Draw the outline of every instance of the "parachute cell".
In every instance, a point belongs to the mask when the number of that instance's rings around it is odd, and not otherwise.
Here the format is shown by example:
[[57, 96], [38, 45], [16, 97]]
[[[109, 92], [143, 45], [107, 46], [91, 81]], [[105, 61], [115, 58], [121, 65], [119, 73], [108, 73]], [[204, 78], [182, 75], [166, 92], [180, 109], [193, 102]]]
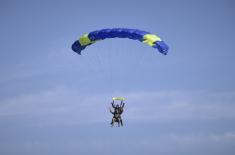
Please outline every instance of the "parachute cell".
[[140, 41], [147, 44], [152, 47], [158, 49], [159, 52], [165, 55], [167, 54], [169, 48], [165, 43], [165, 42], [161, 40], [158, 36], [145, 31], [135, 29], [119, 28], [115, 28], [111, 29], [104, 29], [96, 31], [90, 32], [89, 34], [85, 34], [76, 41], [73, 43], [72, 48], [73, 51], [79, 54], [81, 54], [81, 51], [85, 49], [88, 46], [98, 41], [103, 40], [109, 38], [127, 38]]

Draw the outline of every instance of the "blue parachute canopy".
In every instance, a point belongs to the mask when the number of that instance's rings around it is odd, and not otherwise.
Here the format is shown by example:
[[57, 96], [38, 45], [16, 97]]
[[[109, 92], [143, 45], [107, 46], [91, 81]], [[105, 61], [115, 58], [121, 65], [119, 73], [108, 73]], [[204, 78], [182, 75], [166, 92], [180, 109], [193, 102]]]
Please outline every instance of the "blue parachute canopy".
[[81, 51], [85, 49], [88, 46], [98, 41], [103, 40], [109, 38], [127, 38], [135, 40], [139, 40], [141, 42], [145, 43], [154, 48], [158, 49], [159, 52], [165, 55], [167, 54], [169, 48], [165, 43], [165, 42], [161, 40], [158, 36], [145, 31], [135, 29], [119, 28], [115, 28], [111, 29], [104, 29], [91, 32], [80, 37], [79, 40], [75, 41], [72, 46], [72, 50], [77, 53], [81, 55]]

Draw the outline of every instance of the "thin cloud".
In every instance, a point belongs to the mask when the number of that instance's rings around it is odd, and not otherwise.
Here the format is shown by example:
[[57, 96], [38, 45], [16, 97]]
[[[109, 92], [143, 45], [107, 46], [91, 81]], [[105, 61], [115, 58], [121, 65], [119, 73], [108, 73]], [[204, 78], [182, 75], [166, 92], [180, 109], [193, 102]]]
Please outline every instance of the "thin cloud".
[[[123, 115], [126, 119], [131, 121], [142, 120], [177, 120], [204, 119], [235, 119], [235, 92], [220, 92], [222, 93], [214, 92], [195, 92], [173, 91], [170, 92], [134, 92], [126, 93], [127, 102], [125, 111]], [[20, 116], [42, 116], [40, 117], [52, 116], [55, 122], [62, 123], [66, 120], [66, 122], [79, 119], [88, 122], [101, 122], [111, 117], [108, 111], [108, 106], [110, 106], [110, 95], [108, 94], [86, 95], [71, 89], [61, 87], [36, 93], [17, 96], [7, 99], [1, 100], [0, 109], [0, 117], [9, 116], [17, 117]]]

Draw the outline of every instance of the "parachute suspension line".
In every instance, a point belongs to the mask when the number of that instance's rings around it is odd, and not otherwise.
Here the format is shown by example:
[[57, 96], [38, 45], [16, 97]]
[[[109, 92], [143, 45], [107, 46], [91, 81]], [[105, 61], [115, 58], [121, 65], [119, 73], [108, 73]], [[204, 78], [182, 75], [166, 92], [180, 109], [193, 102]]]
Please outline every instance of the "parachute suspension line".
[[[125, 70], [125, 74], [122, 74], [125, 76], [122, 76], [122, 79], [123, 83], [127, 83], [129, 83], [131, 78], [129, 77], [132, 77], [132, 71], [135, 67], [133, 63], [133, 59], [135, 59], [135, 50], [133, 50], [133, 48], [123, 47], [123, 49], [128, 49], [128, 51], [124, 50], [125, 52], [122, 54], [126, 55], [125, 58], [125, 64], [126, 62], [127, 66], [122, 66], [123, 70], [124, 72]], [[129, 90], [129, 88], [125, 85], [123, 84], [122, 87], [122, 89], [126, 90], [122, 92], [126, 93], [124, 92]], [[125, 45], [127, 46], [126, 43]], [[128, 39], [127, 41], [129, 41]]]
[[114, 96], [116, 95], [117, 87], [120, 85], [116, 85], [119, 83], [119, 79], [117, 75], [118, 71], [117, 65], [118, 55], [118, 48], [120, 47], [115, 48], [114, 49], [115, 45], [111, 40], [110, 46], [111, 44], [110, 49], [112, 52], [109, 53], [110, 58], [109, 61], [110, 79], [111, 77], [111, 95]]
[[138, 70], [139, 72], [142, 68], [143, 63], [145, 59], [144, 58], [146, 57], [146, 53], [142, 53], [144, 54], [138, 54], [138, 56], [136, 62], [136, 67], [134, 69], [134, 76], [137, 77], [138, 77]]
[[[103, 64], [101, 60], [101, 57], [99, 53], [100, 52], [102, 53], [103, 51], [94, 52], [97, 54], [95, 54], [98, 62], [98, 64], [102, 66]], [[99, 49], [97, 50], [101, 50], [103, 49]]]
[[93, 71], [95, 72], [91, 73], [96, 75], [94, 76], [98, 79], [95, 79], [97, 84], [99, 84], [101, 79], [100, 80], [100, 76], [103, 76], [100, 74], [104, 74], [102, 72], [102, 64], [100, 59], [99, 50], [99, 48], [97, 51], [95, 50], [94, 49], [90, 55], [91, 55], [91, 61], [93, 64]]
[[[115, 60], [113, 59], [112, 55], [115, 54], [116, 51], [115, 50], [113, 47], [114, 47], [112, 43], [111, 49], [109, 49], [107, 50], [108, 54], [107, 53], [108, 57], [108, 66], [107, 66], [109, 71], [109, 75], [110, 85], [108, 86], [112, 97], [114, 94], [114, 86], [115, 88], [114, 81], [114, 68], [113, 70], [114, 65], [115, 64], [113, 64]], [[114, 51], [114, 53], [112, 52], [109, 51]]]
[[113, 66], [117, 69], [115, 69], [116, 71], [114, 75], [115, 75], [115, 78], [114, 78], [116, 82], [115, 84], [117, 89], [116, 88], [117, 92], [115, 92], [115, 95], [120, 95], [116, 93], [122, 92], [122, 81], [121, 77], [122, 73], [121, 74], [122, 70], [121, 64], [124, 62], [122, 62], [123, 60], [119, 58], [121, 58], [121, 54], [122, 50], [121, 51], [122, 46], [121, 46], [116, 48], [114, 53], [115, 59], [115, 66]]
[[[107, 60], [108, 58], [103, 56], [103, 57], [102, 59], [102, 55], [99, 54], [99, 52], [101, 52], [103, 54], [105, 53], [102, 51], [99, 51], [96, 53], [96, 57], [98, 62], [98, 67], [97, 65], [99, 72], [98, 70], [98, 74], [101, 76], [101, 80], [104, 80], [106, 82], [109, 72], [109, 71], [106, 70], [106, 66]], [[105, 83], [106, 86], [104, 87], [107, 87], [107, 83]], [[103, 50], [102, 48], [98, 50]], [[98, 82], [100, 82], [99, 80]]]
[[[127, 44], [129, 40], [123, 40], [124, 43], [123, 44], [119, 50], [118, 55], [119, 53], [119, 58], [122, 60], [119, 60], [120, 63], [118, 67], [119, 67], [119, 77], [120, 89], [119, 93], [121, 93], [122, 91], [123, 94], [117, 94], [122, 96], [126, 92], [128, 88], [127, 87], [126, 83], [128, 82], [129, 78], [128, 79], [129, 74], [128, 70], [129, 66], [129, 62], [132, 60], [128, 59], [131, 57], [129, 56], [132, 50], [128, 48], [126, 42]], [[128, 51], [126, 50], [127, 48], [128, 50]]]
[[[128, 70], [129, 74], [130, 72], [128, 81], [131, 85], [135, 82], [133, 81], [136, 81], [136, 78], [140, 76], [138, 75], [136, 75], [137, 70], [139, 70], [139, 66], [137, 65], [138, 61], [138, 60], [140, 56], [139, 52], [137, 48], [135, 48], [136, 46], [134, 48], [130, 48], [132, 49], [126, 53], [128, 53], [129, 61], [129, 66], [128, 64], [129, 72]], [[144, 54], [144, 53], [145, 52], [141, 53]], [[133, 80], [130, 80], [131, 79]]]
[[87, 63], [89, 66], [90, 70], [88, 70], [89, 72], [90, 78], [94, 77], [91, 75], [94, 74], [95, 74], [95, 70], [94, 65], [95, 67], [95, 62], [94, 58], [91, 54], [88, 56], [87, 57], [88, 60]]
[[[82, 51], [88, 46], [94, 44], [99, 41], [111, 38], [125, 38], [139, 41], [148, 45], [155, 49], [159, 52], [165, 55], [167, 54], [169, 48], [165, 42], [161, 40], [158, 36], [150, 33], [146, 31], [136, 29], [120, 28], [114, 28], [110, 29], [104, 29], [95, 31], [88, 33], [87, 33], [82, 36], [72, 44], [72, 50], [78, 54], [81, 55]], [[124, 86], [123, 84], [125, 80], [126, 82], [126, 77], [124, 76], [133, 76], [133, 75], [125, 75], [123, 71], [127, 69], [127, 68], [130, 69], [130, 73], [134, 73], [137, 74], [138, 72], [139, 67], [143, 62], [144, 56], [145, 58], [147, 54], [140, 55], [140, 59], [138, 56], [136, 58], [136, 51], [130, 50], [132, 51], [122, 50], [121, 54], [120, 52], [118, 48], [117, 52], [111, 53], [117, 55], [114, 57], [119, 58], [124, 57], [124, 60], [110, 60], [110, 64], [109, 67], [113, 66], [117, 63], [111, 61], [121, 61], [117, 64], [121, 64], [123, 66], [115, 66], [116, 68], [110, 72], [112, 81], [113, 81], [113, 72], [116, 77], [115, 76], [115, 80], [119, 80], [119, 86]], [[92, 64], [96, 64], [94, 62], [102, 63], [101, 59], [100, 58], [99, 52], [95, 52], [96, 57], [92, 56], [93, 52], [91, 55], [90, 59], [95, 58], [96, 58], [96, 61], [91, 60]], [[127, 59], [126, 54], [131, 54], [131, 62], [128, 61], [128, 67], [123, 65], [126, 63], [121, 63]], [[93, 68], [97, 70], [96, 66], [98, 67], [98, 65], [96, 65]], [[137, 77], [138, 79], [138, 76], [134, 75], [134, 77], [133, 78]], [[98, 72], [98, 74], [102, 74], [102, 72]], [[135, 57], [136, 61], [132, 59]], [[120, 47], [123, 48], [122, 44]], [[126, 55], [123, 56], [122, 53]], [[130, 80], [131, 78], [127, 79]], [[129, 66], [130, 63], [131, 66]]]
[[[109, 49], [102, 48], [100, 47], [96, 49], [95, 49], [91, 55], [92, 55], [91, 59], [94, 63], [93, 68], [94, 68], [94, 72], [98, 77], [99, 78], [95, 80], [98, 82], [95, 82], [99, 85], [102, 81], [103, 84], [104, 82], [105, 88], [110, 88], [108, 89], [113, 90], [112, 87], [113, 80], [112, 77], [112, 63], [111, 65], [109, 64], [110, 60], [109, 61], [109, 56], [106, 55], [107, 51], [109, 52], [107, 53], [114, 53], [107, 50]], [[110, 87], [111, 84], [111, 89]]]
[[94, 50], [90, 52], [85, 53], [88, 55], [85, 56], [84, 54], [84, 57], [88, 57], [88, 64], [90, 65], [91, 69], [89, 75], [92, 80], [92, 82], [98, 83], [94, 81], [98, 81], [100, 79], [94, 79], [94, 77], [99, 78], [98, 76], [100, 73], [100, 66], [99, 62], [100, 63], [97, 58], [98, 52]]

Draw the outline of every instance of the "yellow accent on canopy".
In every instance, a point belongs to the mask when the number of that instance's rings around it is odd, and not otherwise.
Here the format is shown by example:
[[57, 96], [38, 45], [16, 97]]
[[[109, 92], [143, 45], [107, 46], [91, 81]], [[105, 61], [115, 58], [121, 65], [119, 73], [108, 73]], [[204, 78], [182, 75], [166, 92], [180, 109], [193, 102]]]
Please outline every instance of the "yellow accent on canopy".
[[91, 41], [88, 36], [88, 34], [84, 34], [83, 36], [79, 38], [79, 43], [83, 46], [84, 46], [97, 42], [95, 41]]
[[151, 34], [147, 34], [145, 35], [144, 35], [143, 39], [143, 43], [145, 43], [149, 45], [149, 46], [153, 46], [156, 44], [153, 44], [157, 41], [161, 41], [161, 40], [158, 36]]

